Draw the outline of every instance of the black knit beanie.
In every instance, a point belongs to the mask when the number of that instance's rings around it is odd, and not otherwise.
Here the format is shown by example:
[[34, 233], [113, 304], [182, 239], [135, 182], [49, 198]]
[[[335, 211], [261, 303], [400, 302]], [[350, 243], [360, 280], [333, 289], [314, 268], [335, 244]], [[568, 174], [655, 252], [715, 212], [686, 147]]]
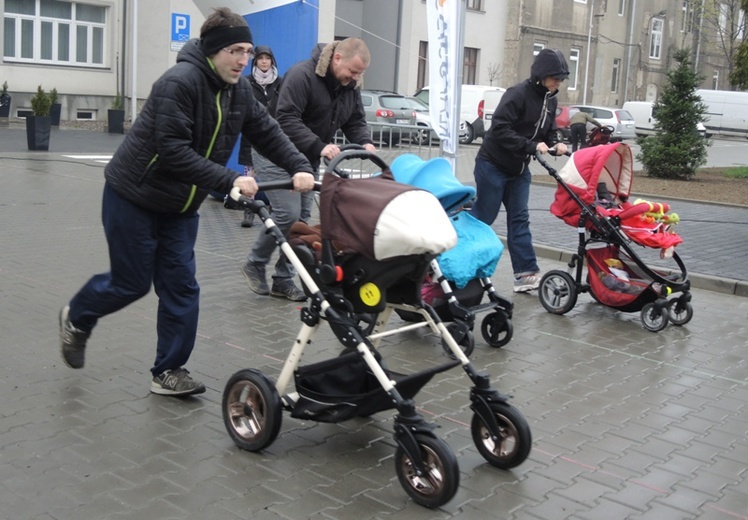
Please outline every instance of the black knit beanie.
[[237, 27], [216, 27], [209, 30], [202, 34], [200, 41], [203, 50], [206, 56], [212, 56], [224, 48], [237, 43], [253, 43], [252, 35], [248, 26], [239, 26]]

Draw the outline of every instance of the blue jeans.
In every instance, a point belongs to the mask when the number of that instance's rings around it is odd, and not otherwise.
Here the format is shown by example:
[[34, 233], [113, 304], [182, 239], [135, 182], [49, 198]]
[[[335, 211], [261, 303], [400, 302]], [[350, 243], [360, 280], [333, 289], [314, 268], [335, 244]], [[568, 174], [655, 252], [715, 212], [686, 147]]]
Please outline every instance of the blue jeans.
[[516, 277], [539, 272], [531, 235], [528, 206], [531, 181], [531, 173], [527, 166], [520, 176], [505, 173], [488, 160], [477, 156], [474, 171], [477, 193], [477, 197], [471, 211], [472, 216], [489, 225], [493, 224], [503, 203], [507, 214], [507, 247], [510, 254], [514, 276]]
[[151, 371], [155, 376], [168, 369], [176, 369], [186, 364], [194, 347], [198, 322], [200, 289], [195, 277], [196, 267], [194, 251], [199, 219], [198, 213], [182, 214], [159, 213], [144, 209], [121, 196], [107, 183], [104, 188], [102, 203], [102, 220], [109, 250], [110, 272], [94, 275], [70, 301], [69, 318], [76, 328], [90, 333], [100, 318], [119, 310], [149, 293], [152, 283], [159, 300], [157, 315], [157, 355]]
[[[301, 209], [301, 194], [291, 190], [269, 190], [264, 193], [269, 200], [272, 207], [272, 219], [281, 231], [287, 236], [292, 225], [299, 220]], [[252, 155], [256, 178], [258, 183], [291, 179], [289, 173], [268, 160], [253, 149]], [[270, 261], [271, 257], [277, 246], [274, 238], [270, 234], [262, 232], [258, 236], [247, 258], [247, 262], [256, 264], [267, 265]], [[285, 279], [290, 279], [295, 275], [295, 271], [282, 252], [281, 252], [275, 266], [275, 270], [272, 277], [276, 282]]]

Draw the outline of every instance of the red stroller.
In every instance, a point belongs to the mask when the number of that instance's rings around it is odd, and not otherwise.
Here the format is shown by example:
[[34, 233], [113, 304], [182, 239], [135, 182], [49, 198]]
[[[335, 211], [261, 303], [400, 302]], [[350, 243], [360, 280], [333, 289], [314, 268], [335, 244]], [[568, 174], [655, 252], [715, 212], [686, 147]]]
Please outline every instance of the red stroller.
[[587, 147], [592, 147], [605, 144], [609, 144], [611, 141], [611, 136], [615, 130], [613, 126], [609, 125], [604, 125], [600, 127], [595, 127], [590, 133], [587, 140]]
[[[600, 303], [624, 312], [640, 312], [644, 328], [656, 332], [662, 330], [669, 321], [676, 325], [684, 325], [692, 319], [690, 284], [684, 264], [674, 249], [682, 240], [671, 228], [678, 220], [677, 215], [669, 213], [669, 205], [636, 200], [632, 205], [628, 200], [633, 178], [633, 161], [630, 148], [621, 142], [607, 146], [583, 149], [574, 153], [559, 173], [538, 154], [536, 158], [558, 182], [558, 188], [550, 212], [579, 230], [578, 250], [569, 263], [570, 272], [551, 270], [543, 276], [539, 288], [540, 303], [551, 313], [563, 314], [573, 309], [579, 292], [588, 292]], [[657, 270], [648, 266], [637, 253], [636, 247], [660, 249], [660, 258], [674, 262], [678, 269]], [[587, 263], [587, 276], [583, 283], [583, 261]], [[669, 299], [674, 293], [680, 296]]]

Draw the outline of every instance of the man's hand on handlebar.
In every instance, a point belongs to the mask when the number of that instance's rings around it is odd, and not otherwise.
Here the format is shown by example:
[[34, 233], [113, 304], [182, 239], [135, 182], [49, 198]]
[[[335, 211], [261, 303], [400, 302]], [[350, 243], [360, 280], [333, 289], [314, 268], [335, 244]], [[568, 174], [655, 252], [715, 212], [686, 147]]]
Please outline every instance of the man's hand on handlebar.
[[333, 159], [341, 153], [340, 149], [337, 145], [333, 144], [327, 144], [323, 149], [320, 154], [321, 156], [325, 158], [329, 161]]
[[563, 143], [559, 142], [550, 149], [545, 142], [541, 142], [537, 144], [536, 153], [543, 154], [549, 153], [552, 155], [557, 156], [564, 155], [567, 151], [567, 146]]
[[377, 152], [377, 148], [372, 144], [370, 143], [366, 143], [368, 144], [363, 145], [364, 150], [369, 151], [367, 152], [375, 153]]
[[292, 177], [293, 181], [294, 191], [299, 192], [308, 192], [314, 188], [315, 178], [311, 173], [303, 172], [297, 172]]
[[248, 176], [239, 176], [234, 180], [233, 186], [239, 188], [242, 195], [252, 198], [258, 191], [258, 187], [254, 177]]

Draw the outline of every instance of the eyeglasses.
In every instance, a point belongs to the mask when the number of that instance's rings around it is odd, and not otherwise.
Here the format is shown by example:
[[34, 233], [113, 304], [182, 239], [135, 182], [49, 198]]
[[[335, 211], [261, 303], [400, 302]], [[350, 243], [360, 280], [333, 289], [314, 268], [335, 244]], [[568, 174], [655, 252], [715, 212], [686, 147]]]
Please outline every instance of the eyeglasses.
[[226, 52], [232, 56], [242, 57], [246, 56], [251, 59], [255, 57], [254, 49], [246, 50], [239, 48], [223, 48], [222, 50]]

